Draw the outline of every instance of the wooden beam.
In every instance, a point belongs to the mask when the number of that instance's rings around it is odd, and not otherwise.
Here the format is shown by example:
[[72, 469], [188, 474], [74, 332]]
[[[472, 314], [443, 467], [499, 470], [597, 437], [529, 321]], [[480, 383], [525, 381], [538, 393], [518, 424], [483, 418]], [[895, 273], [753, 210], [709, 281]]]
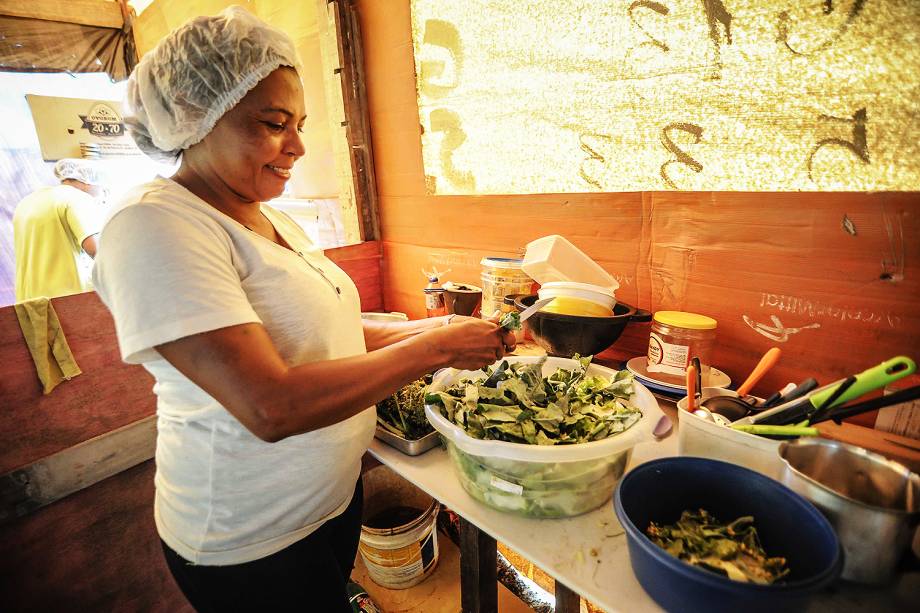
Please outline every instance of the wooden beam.
[[154, 456], [156, 443], [156, 416], [152, 415], [44, 458], [33, 463], [0, 476], [0, 525], [14, 519], [28, 514], [53, 502], [148, 460]]
[[460, 521], [460, 537], [461, 605], [462, 613], [497, 613], [498, 606], [497, 583], [497, 541], [461, 516]]
[[121, 8], [118, 2], [106, 0], [0, 0], [0, 15], [28, 18], [92, 26], [119, 29], [123, 27], [124, 21]]
[[580, 613], [581, 599], [579, 595], [557, 580], [555, 583], [555, 613]]

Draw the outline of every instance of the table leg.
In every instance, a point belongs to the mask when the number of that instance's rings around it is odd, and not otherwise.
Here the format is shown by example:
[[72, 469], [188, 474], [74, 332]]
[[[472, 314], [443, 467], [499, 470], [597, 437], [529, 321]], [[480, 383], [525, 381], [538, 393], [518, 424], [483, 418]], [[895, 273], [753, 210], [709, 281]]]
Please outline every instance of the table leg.
[[555, 581], [555, 613], [580, 613], [580, 608], [581, 600], [580, 596], [558, 581]]
[[497, 613], [498, 607], [496, 566], [497, 562], [497, 545], [495, 539], [480, 530], [473, 524], [460, 517], [460, 563], [461, 585], [461, 604], [463, 613]]

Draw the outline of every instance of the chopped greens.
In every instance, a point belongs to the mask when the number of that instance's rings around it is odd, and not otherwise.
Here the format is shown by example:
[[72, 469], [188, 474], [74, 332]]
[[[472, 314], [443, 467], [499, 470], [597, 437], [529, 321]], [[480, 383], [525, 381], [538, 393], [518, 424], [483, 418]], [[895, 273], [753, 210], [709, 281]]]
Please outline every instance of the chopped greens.
[[593, 357], [576, 357], [577, 366], [571, 370], [560, 368], [546, 379], [542, 375], [542, 362], [509, 364], [506, 360], [487, 370], [488, 379], [464, 380], [444, 391], [428, 393], [424, 400], [429, 404], [438, 405], [442, 414], [475, 438], [541, 445], [577, 444], [603, 439], [623, 432], [639, 421], [642, 415], [640, 409], [629, 402], [633, 392], [633, 376], [626, 370], [617, 372], [612, 380], [585, 374]]
[[768, 558], [760, 544], [752, 516], [741, 517], [725, 526], [703, 508], [696, 511], [685, 510], [675, 525], [659, 526], [652, 521], [647, 530], [650, 539], [670, 554], [690, 564], [722, 574], [733, 580], [761, 584], [771, 584], [789, 573], [785, 558], [779, 557]]
[[[425, 401], [472, 437], [546, 446], [574, 444], [600, 440], [625, 431], [641, 419], [641, 410], [632, 404], [633, 376], [627, 371], [619, 372], [611, 379], [586, 374], [592, 358], [575, 356], [574, 369], [559, 368], [547, 378], [543, 376], [544, 359], [532, 363], [503, 361], [487, 369], [479, 378], [465, 379], [443, 391], [428, 391]], [[502, 458], [466, 453], [448, 440], [448, 452], [458, 472], [462, 486], [470, 495], [494, 508], [536, 518], [569, 517], [592, 510], [608, 501], [629, 460], [631, 448], [585, 460], [546, 462]]]
[[425, 416], [424, 407], [425, 391], [431, 380], [431, 375], [417, 380], [402, 388], [377, 405], [377, 422], [383, 428], [396, 435], [408, 440], [417, 440], [433, 431], [432, 427]]
[[519, 330], [522, 328], [522, 324], [520, 320], [520, 313], [517, 311], [510, 311], [501, 318], [499, 325], [506, 330], [513, 331]]

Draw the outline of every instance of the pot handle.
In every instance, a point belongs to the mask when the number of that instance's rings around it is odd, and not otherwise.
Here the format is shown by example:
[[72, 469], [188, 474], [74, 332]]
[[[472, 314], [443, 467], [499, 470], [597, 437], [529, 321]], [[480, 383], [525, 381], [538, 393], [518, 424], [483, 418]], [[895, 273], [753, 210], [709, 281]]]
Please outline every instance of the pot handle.
[[648, 322], [652, 321], [653, 315], [650, 311], [644, 309], [636, 308], [636, 312], [630, 317], [630, 322]]

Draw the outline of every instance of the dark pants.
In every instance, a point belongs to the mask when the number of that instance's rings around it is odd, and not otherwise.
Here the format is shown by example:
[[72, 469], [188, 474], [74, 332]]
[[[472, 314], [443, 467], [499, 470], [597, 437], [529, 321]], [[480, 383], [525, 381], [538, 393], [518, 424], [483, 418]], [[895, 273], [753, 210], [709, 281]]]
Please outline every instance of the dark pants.
[[193, 607], [201, 613], [264, 611], [289, 611], [327, 613], [352, 612], [346, 596], [346, 585], [353, 567], [360, 535], [363, 494], [362, 483], [359, 479], [351, 502], [343, 514], [327, 522], [307, 537], [268, 557], [241, 564], [225, 566], [192, 565], [163, 543], [163, 549], [168, 566], [176, 582]]

